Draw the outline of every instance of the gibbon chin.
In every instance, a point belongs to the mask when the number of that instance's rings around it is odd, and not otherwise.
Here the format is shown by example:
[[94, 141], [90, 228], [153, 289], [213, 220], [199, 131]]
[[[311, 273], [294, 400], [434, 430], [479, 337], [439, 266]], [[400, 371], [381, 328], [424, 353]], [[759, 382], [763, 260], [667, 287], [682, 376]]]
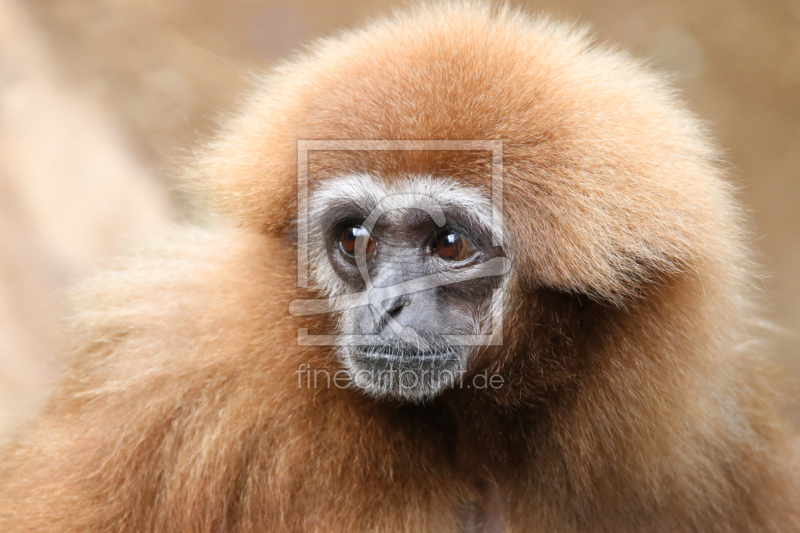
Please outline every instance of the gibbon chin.
[[754, 279], [746, 222], [703, 125], [689, 113], [663, 78], [623, 53], [592, 41], [585, 30], [509, 9], [468, 2], [421, 6], [315, 44], [261, 79], [250, 97], [186, 171], [186, 185], [229, 221], [228, 230], [173, 229], [123, 259], [78, 291], [68, 367], [41, 413], [12, 439], [0, 465], [0, 528], [4, 531], [237, 531], [328, 531], [783, 532], [800, 530], [800, 495], [790, 433], [780, 416], [768, 359], [757, 345]]

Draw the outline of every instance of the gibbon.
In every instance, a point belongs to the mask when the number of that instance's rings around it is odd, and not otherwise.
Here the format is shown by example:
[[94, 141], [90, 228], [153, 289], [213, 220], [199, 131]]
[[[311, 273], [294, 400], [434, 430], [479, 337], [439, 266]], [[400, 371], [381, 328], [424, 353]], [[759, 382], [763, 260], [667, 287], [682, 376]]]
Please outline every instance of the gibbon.
[[268, 74], [186, 171], [186, 185], [229, 221], [228, 230], [174, 229], [136, 250], [78, 292], [68, 368], [40, 415], [17, 433], [3, 455], [0, 484], [0, 531], [261, 532], [267, 531], [550, 532], [800, 532], [800, 494], [790, 431], [780, 416], [769, 360], [758, 347], [752, 262], [746, 222], [703, 125], [687, 111], [663, 78], [621, 52], [593, 42], [583, 29], [476, 2], [418, 7], [318, 43]]

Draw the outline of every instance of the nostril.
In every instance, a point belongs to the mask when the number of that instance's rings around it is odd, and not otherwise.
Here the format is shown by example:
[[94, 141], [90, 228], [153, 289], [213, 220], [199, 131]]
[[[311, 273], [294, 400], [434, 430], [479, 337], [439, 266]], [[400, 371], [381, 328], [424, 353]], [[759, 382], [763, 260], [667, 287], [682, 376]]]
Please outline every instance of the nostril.
[[384, 309], [390, 314], [396, 314], [399, 310], [411, 303], [410, 296], [404, 295], [393, 298], [388, 299], [383, 302]]

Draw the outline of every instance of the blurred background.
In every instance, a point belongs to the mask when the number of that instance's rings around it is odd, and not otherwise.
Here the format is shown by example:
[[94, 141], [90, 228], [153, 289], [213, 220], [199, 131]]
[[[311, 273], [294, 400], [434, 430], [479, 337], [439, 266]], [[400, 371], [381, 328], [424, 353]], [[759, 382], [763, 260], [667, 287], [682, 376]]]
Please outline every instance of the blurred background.
[[[212, 131], [216, 118], [234, 105], [236, 96], [245, 91], [252, 73], [270, 66], [312, 38], [357, 25], [403, 4], [386, 0], [289, 1], [245, 0], [0, 0], [0, 431], [45, 391], [60, 341], [55, 325], [63, 312], [60, 291], [89, 274], [118, 249], [123, 235], [183, 217], [187, 208], [171, 189], [178, 161]], [[733, 179], [741, 186], [741, 198], [751, 214], [768, 278], [765, 283], [769, 317], [776, 325], [773, 346], [786, 366], [791, 397], [800, 398], [800, 123], [800, 0], [542, 0], [515, 3], [571, 21], [591, 23], [600, 39], [615, 43], [671, 72], [693, 110], [711, 125], [733, 166]], [[790, 414], [800, 423], [798, 401]]]

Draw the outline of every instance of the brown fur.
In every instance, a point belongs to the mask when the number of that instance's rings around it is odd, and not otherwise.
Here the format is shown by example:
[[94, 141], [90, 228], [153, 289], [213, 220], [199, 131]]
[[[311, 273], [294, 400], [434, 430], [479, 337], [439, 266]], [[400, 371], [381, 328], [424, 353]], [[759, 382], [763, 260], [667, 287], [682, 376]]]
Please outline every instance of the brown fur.
[[[662, 79], [621, 53], [591, 43], [583, 30], [469, 3], [421, 8], [320, 43], [271, 74], [198, 160], [190, 181], [237, 224], [226, 232], [178, 230], [149, 249], [137, 252], [85, 289], [76, 315], [72, 366], [41, 416], [22, 431], [4, 458], [0, 520], [2, 531], [461, 531], [480, 526], [489, 531], [774, 531], [800, 531], [800, 493], [791, 471], [790, 439], [777, 415], [765, 360], [753, 340], [752, 274], [740, 214], [702, 127], [677, 101]], [[352, 389], [298, 387], [297, 368], [303, 363], [335, 373], [340, 367], [329, 347], [297, 347], [297, 327], [329, 334], [333, 320], [290, 317], [289, 301], [315, 295], [295, 289], [296, 140], [300, 139], [504, 139], [506, 245], [515, 261], [503, 345], [482, 352], [473, 367], [503, 374], [507, 385], [497, 391], [453, 389], [424, 406], [375, 401]], [[486, 152], [314, 152], [310, 160], [311, 183], [348, 172], [367, 172], [388, 180], [411, 173], [450, 177], [486, 190], [490, 182]]]

